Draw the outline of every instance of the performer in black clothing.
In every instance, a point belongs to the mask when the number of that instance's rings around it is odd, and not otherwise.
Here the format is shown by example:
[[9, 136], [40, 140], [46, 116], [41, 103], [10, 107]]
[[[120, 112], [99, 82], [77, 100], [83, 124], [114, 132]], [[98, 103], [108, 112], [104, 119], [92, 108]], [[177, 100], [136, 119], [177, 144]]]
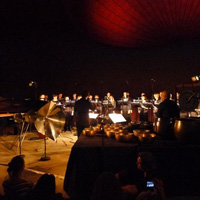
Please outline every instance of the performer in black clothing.
[[64, 131], [71, 131], [72, 128], [74, 124], [73, 123], [72, 107], [72, 104], [70, 98], [69, 100], [69, 96], [65, 96], [65, 100], [62, 105], [62, 109], [64, 114], [66, 118], [66, 119], [64, 127]]
[[149, 122], [148, 121], [148, 107], [144, 106], [146, 105], [144, 104], [148, 102], [148, 100], [145, 93], [141, 93], [141, 100], [140, 104], [141, 108], [140, 113], [140, 119], [141, 123]]
[[160, 118], [160, 127], [159, 134], [161, 134], [164, 139], [170, 140], [174, 139], [173, 127], [174, 125], [175, 118], [181, 117], [180, 116], [180, 112], [179, 108], [176, 103], [176, 102], [169, 99], [170, 97], [169, 93], [167, 91], [163, 91], [160, 93], [161, 101], [163, 101], [159, 104], [158, 108], [157, 117]]
[[74, 109], [74, 113], [76, 118], [76, 125], [78, 134], [78, 138], [80, 136], [84, 128], [89, 127], [89, 110], [93, 110], [93, 106], [91, 102], [88, 100], [89, 94], [89, 92], [87, 91], [83, 91], [82, 94], [82, 98], [80, 100], [76, 101]]
[[131, 120], [130, 114], [131, 108], [131, 99], [128, 94], [128, 92], [123, 92], [123, 97], [122, 95], [121, 101], [120, 108], [123, 115], [128, 122], [132, 121]]

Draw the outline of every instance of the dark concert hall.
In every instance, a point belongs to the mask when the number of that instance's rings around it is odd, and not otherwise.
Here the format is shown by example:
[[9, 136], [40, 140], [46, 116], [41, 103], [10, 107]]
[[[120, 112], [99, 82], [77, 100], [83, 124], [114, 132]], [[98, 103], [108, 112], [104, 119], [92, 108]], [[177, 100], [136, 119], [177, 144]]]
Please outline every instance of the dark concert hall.
[[0, 5], [0, 17], [1, 21], [0, 42], [1, 55], [0, 62], [0, 176], [0, 200], [114, 200], [195, 200], [200, 199], [200, 163], [199, 159], [200, 151], [200, 0], [34, 0], [1, 0]]

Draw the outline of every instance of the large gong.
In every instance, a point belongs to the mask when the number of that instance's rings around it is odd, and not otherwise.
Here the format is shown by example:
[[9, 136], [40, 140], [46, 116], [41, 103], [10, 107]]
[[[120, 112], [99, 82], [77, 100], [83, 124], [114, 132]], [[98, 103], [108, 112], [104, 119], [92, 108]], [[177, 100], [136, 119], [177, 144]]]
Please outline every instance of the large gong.
[[184, 91], [180, 94], [180, 98], [179, 100], [180, 108], [183, 112], [184, 111], [190, 112], [195, 110], [198, 106], [198, 93], [190, 90], [186, 90], [188, 91]]

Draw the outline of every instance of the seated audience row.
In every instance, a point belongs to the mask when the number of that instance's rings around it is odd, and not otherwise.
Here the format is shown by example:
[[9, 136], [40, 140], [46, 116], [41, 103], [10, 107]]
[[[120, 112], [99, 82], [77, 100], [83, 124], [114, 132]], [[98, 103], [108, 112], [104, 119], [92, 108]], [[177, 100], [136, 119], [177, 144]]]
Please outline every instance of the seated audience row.
[[18, 155], [18, 156], [13, 157], [11, 161], [9, 162], [7, 171], [8, 175], [1, 185], [3, 185], [4, 195], [0, 197], [2, 198], [0, 199], [9, 200], [59, 200], [64, 199], [60, 193], [56, 193], [55, 190], [56, 192], [55, 176], [52, 174], [45, 174], [40, 177], [35, 185], [22, 177], [23, 172], [25, 167], [25, 162], [23, 156]]

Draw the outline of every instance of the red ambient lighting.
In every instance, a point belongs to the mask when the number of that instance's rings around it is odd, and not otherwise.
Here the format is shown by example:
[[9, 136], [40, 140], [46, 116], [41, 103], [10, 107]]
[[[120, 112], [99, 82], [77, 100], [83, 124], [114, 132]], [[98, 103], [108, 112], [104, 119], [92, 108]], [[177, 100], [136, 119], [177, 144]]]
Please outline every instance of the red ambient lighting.
[[[200, 35], [200, 0], [82, 0], [80, 1], [72, 2], [67, 5], [72, 21], [79, 23], [79, 26], [84, 28], [92, 37], [101, 42], [115, 46], [126, 47], [133, 47], [164, 44], [176, 40], [183, 40], [196, 37]], [[66, 6], [65, 0], [62, 1]], [[69, 10], [69, 5], [71, 6]]]

